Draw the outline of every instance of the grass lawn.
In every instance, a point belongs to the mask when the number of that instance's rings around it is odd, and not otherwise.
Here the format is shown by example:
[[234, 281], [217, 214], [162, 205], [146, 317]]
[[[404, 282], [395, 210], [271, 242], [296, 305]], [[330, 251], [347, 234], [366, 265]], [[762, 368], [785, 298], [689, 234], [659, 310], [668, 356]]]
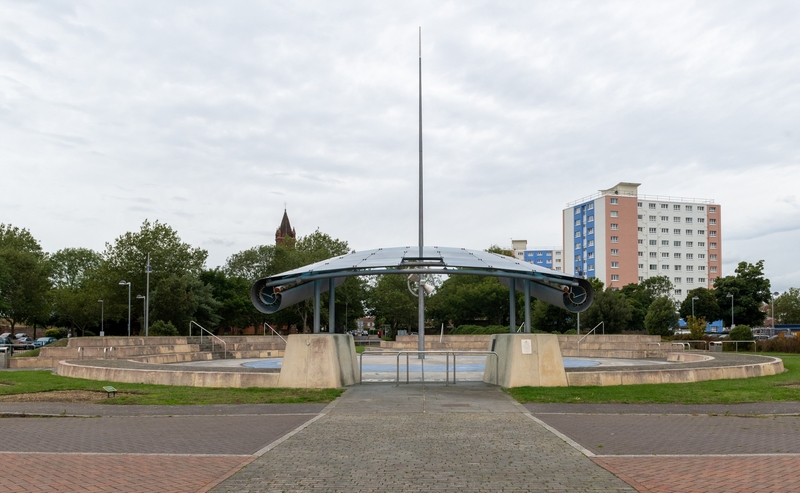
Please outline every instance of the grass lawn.
[[759, 353], [765, 356], [776, 356], [781, 358], [787, 371], [779, 375], [744, 379], [718, 380], [684, 384], [666, 384], [632, 385], [597, 387], [559, 387], [555, 388], [523, 387], [504, 390], [521, 403], [531, 402], [540, 403], [661, 403], [704, 404], [782, 401], [800, 401], [800, 354]]
[[251, 404], [274, 403], [329, 403], [344, 392], [340, 389], [272, 389], [250, 388], [246, 389], [187, 387], [96, 381], [58, 376], [49, 371], [16, 371], [0, 372], [0, 397], [8, 395], [40, 392], [81, 390], [102, 391], [102, 387], [109, 385], [115, 387], [118, 391], [117, 397], [103, 399], [98, 403], [107, 404], [184, 405], [197, 404]]

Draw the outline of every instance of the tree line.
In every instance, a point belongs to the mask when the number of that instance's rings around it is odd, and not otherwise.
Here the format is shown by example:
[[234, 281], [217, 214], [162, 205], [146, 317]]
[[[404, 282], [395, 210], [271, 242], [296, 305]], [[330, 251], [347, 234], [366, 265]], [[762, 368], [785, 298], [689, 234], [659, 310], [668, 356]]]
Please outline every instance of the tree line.
[[[249, 298], [250, 287], [255, 280], [350, 252], [347, 242], [318, 231], [296, 239], [288, 238], [279, 245], [260, 245], [231, 255], [221, 267], [207, 268], [208, 252], [183, 242], [176, 231], [167, 224], [145, 220], [138, 231], [128, 232], [106, 244], [102, 253], [84, 248], [67, 248], [47, 254], [29, 230], [0, 223], [0, 316], [13, 329], [21, 323], [38, 327], [64, 327], [75, 335], [96, 334], [102, 319], [107, 334], [121, 335], [127, 332], [128, 300], [127, 283], [131, 283], [131, 327], [134, 334], [144, 333], [144, 301], [148, 253], [150, 258], [150, 335], [187, 334], [191, 320], [219, 334], [235, 333], [246, 327], [257, 327], [260, 332], [263, 323], [307, 333], [313, 317], [313, 300], [308, 300], [268, 316], [255, 310]], [[656, 277], [617, 289], [606, 288], [598, 279], [590, 279], [595, 289], [595, 303], [580, 316], [581, 333], [603, 322], [605, 332], [642, 331], [665, 335], [677, 325], [678, 316], [690, 317], [693, 297], [695, 319], [710, 321], [721, 319], [730, 326], [732, 296], [735, 323], [762, 326], [766, 314], [762, 308], [772, 300], [769, 281], [763, 277], [763, 260], [753, 264], [741, 262], [733, 275], [716, 279], [714, 290], [699, 288], [689, 291], [685, 301], [676, 307], [669, 296], [674, 288], [667, 277]], [[426, 301], [426, 319], [430, 329], [473, 324], [509, 327], [509, 290], [494, 277], [460, 275], [432, 278], [435, 290]], [[354, 328], [357, 319], [368, 314], [376, 317], [376, 325], [394, 333], [399, 329], [417, 330], [417, 300], [403, 274], [348, 278], [335, 292], [335, 333]], [[567, 333], [578, 328], [577, 315], [537, 300], [532, 300], [532, 330]], [[800, 290], [792, 288], [774, 299], [777, 320], [783, 323], [800, 323]], [[328, 293], [323, 293], [321, 320], [328, 321]], [[522, 294], [517, 294], [517, 320], [524, 320]], [[488, 250], [503, 254], [511, 254], [492, 245]]]

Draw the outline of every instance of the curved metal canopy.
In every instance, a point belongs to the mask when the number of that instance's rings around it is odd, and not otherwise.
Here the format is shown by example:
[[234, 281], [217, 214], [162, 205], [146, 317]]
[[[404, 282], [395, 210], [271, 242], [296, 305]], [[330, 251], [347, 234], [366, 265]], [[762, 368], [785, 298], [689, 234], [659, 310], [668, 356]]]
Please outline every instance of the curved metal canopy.
[[[593, 299], [593, 289], [586, 280], [547, 269], [506, 256], [483, 251], [460, 248], [435, 247], [423, 247], [421, 258], [419, 254], [419, 247], [404, 247], [384, 248], [351, 253], [258, 280], [251, 288], [251, 299], [256, 308], [263, 313], [270, 314], [315, 296], [315, 284], [322, 292], [327, 291], [330, 285], [339, 286], [347, 277], [370, 275], [395, 274], [431, 274], [495, 276], [508, 287], [513, 283], [516, 290], [524, 293], [524, 285], [528, 284], [530, 295], [574, 313], [583, 311], [589, 307]], [[324, 283], [314, 283], [323, 280], [329, 281]]]

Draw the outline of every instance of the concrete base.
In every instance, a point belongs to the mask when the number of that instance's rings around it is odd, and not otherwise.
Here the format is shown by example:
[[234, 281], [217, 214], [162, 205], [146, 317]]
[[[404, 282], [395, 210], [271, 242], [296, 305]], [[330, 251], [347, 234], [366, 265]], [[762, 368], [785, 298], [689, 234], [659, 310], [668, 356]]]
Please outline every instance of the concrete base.
[[278, 383], [278, 387], [289, 388], [338, 388], [358, 383], [358, 364], [352, 335], [346, 334], [298, 334], [288, 336], [288, 340]]
[[545, 387], [562, 386], [567, 386], [567, 378], [563, 363], [557, 335], [549, 334], [497, 334], [492, 336], [492, 341], [490, 349], [497, 353], [499, 360], [498, 369], [496, 374], [494, 365], [487, 360], [483, 381], [487, 383], [497, 383], [500, 387], [509, 388], [527, 386]]

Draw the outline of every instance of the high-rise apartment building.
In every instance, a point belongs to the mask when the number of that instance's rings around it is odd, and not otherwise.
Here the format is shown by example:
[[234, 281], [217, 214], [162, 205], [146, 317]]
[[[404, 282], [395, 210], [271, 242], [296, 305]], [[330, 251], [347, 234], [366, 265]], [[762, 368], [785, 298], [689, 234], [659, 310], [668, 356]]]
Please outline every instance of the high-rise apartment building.
[[532, 249], [528, 249], [527, 244], [527, 240], [512, 240], [512, 249], [516, 258], [545, 268], [559, 272], [563, 272], [563, 257], [561, 249], [556, 247], [541, 247]]
[[630, 283], [637, 283], [654, 276], [667, 276], [674, 285], [673, 299], [681, 301], [689, 290], [699, 287], [712, 287], [714, 279], [721, 276], [722, 254], [721, 207], [712, 200], [660, 196], [638, 195], [639, 184], [622, 182], [611, 188], [569, 203], [563, 211], [564, 272], [587, 277], [595, 277], [603, 281], [607, 287], [618, 289]]

